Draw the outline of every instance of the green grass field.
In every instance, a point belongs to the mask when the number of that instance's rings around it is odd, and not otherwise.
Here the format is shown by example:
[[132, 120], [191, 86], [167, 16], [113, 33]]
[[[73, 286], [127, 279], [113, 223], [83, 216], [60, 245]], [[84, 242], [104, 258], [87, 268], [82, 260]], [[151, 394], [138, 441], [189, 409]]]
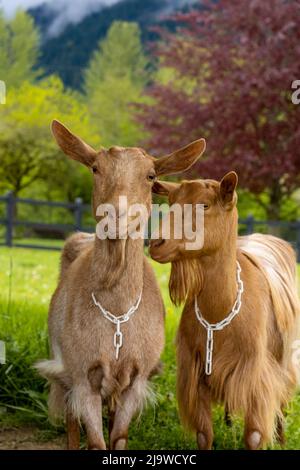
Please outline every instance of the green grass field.
[[[43, 379], [38, 377], [32, 367], [34, 361], [48, 356], [47, 333], [47, 313], [50, 297], [55, 288], [59, 262], [59, 253], [39, 250], [0, 248], [0, 339], [6, 341], [7, 353], [7, 363], [0, 366], [0, 427], [32, 425], [38, 426], [48, 436], [54, 436], [64, 431], [60, 428], [56, 429], [47, 421], [47, 387]], [[175, 377], [176, 373], [174, 339], [179, 318], [180, 310], [173, 307], [170, 301], [167, 288], [169, 273], [169, 267], [153, 263], [163, 294], [167, 312], [166, 327], [166, 346], [163, 356], [164, 369], [162, 375], [154, 379], [154, 386], [157, 393], [157, 405], [146, 410], [139, 421], [132, 424], [129, 435], [129, 449], [195, 449], [194, 437], [185, 433], [179, 422], [175, 394]], [[217, 405], [214, 410], [215, 449], [236, 449], [243, 448], [242, 436], [243, 432], [242, 421], [237, 417], [232, 428], [227, 428], [223, 421], [223, 408]], [[300, 449], [300, 396], [297, 395], [287, 412], [287, 449]]]

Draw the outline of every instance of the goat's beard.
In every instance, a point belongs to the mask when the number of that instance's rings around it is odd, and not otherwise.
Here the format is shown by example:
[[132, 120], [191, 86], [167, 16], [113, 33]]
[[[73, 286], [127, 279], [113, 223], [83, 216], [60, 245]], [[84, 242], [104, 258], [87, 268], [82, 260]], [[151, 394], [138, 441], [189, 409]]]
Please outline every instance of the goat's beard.
[[169, 291], [172, 302], [177, 306], [186, 301], [192, 301], [201, 291], [203, 287], [203, 271], [198, 258], [184, 258], [171, 263], [171, 273], [169, 283]]

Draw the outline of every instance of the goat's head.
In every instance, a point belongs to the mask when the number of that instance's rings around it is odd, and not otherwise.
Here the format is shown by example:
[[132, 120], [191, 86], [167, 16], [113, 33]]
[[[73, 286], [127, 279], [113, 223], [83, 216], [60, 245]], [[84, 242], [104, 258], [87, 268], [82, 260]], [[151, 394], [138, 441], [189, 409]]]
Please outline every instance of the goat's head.
[[[112, 147], [108, 150], [102, 149], [98, 152], [69, 131], [63, 124], [55, 120], [52, 124], [52, 132], [60, 148], [72, 159], [78, 161], [88, 167], [93, 175], [93, 192], [92, 201], [94, 218], [98, 221], [102, 219], [96, 208], [108, 204], [114, 207], [117, 220], [117, 227], [122, 226], [124, 231], [124, 224], [120, 223], [122, 219], [126, 219], [125, 233], [131, 233], [128, 226], [131, 218], [128, 213], [128, 208], [136, 204], [144, 205], [148, 218], [151, 208], [151, 195], [153, 186], [158, 176], [178, 173], [187, 170], [200, 158], [205, 149], [205, 139], [200, 139], [179, 150], [161, 158], [157, 159], [149, 155], [142, 148], [134, 148]], [[117, 238], [122, 235], [116, 230]], [[122, 201], [126, 201], [126, 204], [122, 205]]]
[[[170, 205], [177, 204], [182, 208], [186, 205], [190, 205], [191, 211], [191, 219], [187, 222], [193, 226], [187, 231], [190, 233], [196, 232], [197, 205], [201, 205], [199, 209], [204, 211], [204, 217], [201, 229], [204, 230], [201, 247], [191, 249], [190, 244], [191, 240], [186, 238], [184, 229], [180, 239], [176, 239], [174, 235], [175, 231], [176, 219], [174, 213], [170, 214], [171, 224], [170, 239], [165, 239], [162, 235], [162, 225], [163, 221], [160, 221], [159, 236], [155, 239], [151, 240], [150, 247], [150, 253], [152, 258], [162, 263], [173, 261], [178, 261], [187, 257], [191, 258], [201, 255], [209, 255], [215, 252], [223, 245], [227, 242], [232, 230], [235, 226], [237, 218], [237, 211], [236, 207], [237, 197], [235, 189], [237, 184], [237, 176], [235, 172], [230, 172], [224, 176], [220, 182], [213, 180], [209, 180], [183, 181], [181, 184], [161, 181], [156, 181], [153, 188], [154, 193], [168, 196]], [[184, 217], [184, 210], [179, 213]], [[178, 221], [184, 226], [181, 220]]]

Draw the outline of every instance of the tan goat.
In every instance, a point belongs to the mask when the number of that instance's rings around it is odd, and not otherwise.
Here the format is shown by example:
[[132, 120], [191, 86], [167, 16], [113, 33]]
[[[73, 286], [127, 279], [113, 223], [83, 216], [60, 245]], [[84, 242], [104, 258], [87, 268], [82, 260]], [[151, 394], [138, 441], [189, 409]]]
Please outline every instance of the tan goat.
[[[52, 415], [65, 413], [67, 426], [68, 449], [79, 448], [79, 421], [85, 425], [89, 449], [106, 449], [102, 426], [102, 411], [104, 403], [108, 405], [110, 417], [110, 449], [124, 449], [127, 445], [128, 428], [132, 418], [141, 409], [149, 391], [148, 379], [157, 369], [164, 344], [164, 310], [162, 298], [152, 270], [144, 255], [142, 239], [102, 239], [84, 234], [76, 234], [67, 241], [63, 252], [60, 280], [51, 302], [49, 316], [49, 330], [52, 359], [37, 364], [38, 371], [51, 382], [49, 410]], [[99, 204], [110, 203], [115, 207], [118, 221], [126, 219], [128, 224], [131, 218], [118, 207], [119, 196], [127, 196], [128, 206], [137, 203], [145, 205], [149, 215], [151, 208], [151, 192], [156, 176], [180, 172], [192, 166], [204, 151], [205, 143], [203, 139], [194, 142], [178, 151], [156, 160], [140, 148], [129, 148], [113, 147], [108, 150], [95, 151], [55, 120], [52, 126], [53, 134], [62, 150], [70, 157], [86, 165], [93, 174], [93, 192], [92, 203], [94, 216], [97, 222], [101, 219], [96, 214]], [[118, 323], [119, 316], [129, 311], [135, 305], [136, 310], [133, 316], [122, 324]], [[96, 303], [111, 314], [103, 315]], [[114, 316], [116, 323], [109, 321]]]
[[245, 421], [245, 444], [248, 449], [257, 449], [277, 438], [284, 442], [282, 411], [294, 392], [296, 383], [296, 373], [292, 358], [292, 343], [298, 332], [300, 310], [295, 280], [296, 272], [295, 254], [288, 243], [273, 236], [255, 234], [250, 236], [237, 238], [238, 216], [236, 205], [236, 195], [237, 175], [232, 171], [219, 182], [212, 180], [185, 181], [181, 184], [162, 182], [155, 182], [154, 191], [162, 195], [168, 195], [170, 204], [193, 204], [195, 217], [195, 204], [204, 204], [204, 246], [196, 251], [187, 250], [185, 236], [181, 240], [160, 238], [151, 242], [150, 252], [153, 258], [162, 263], [171, 261], [170, 294], [175, 304], [186, 300], [177, 337], [177, 351], [178, 373], [177, 388], [180, 412], [184, 424], [197, 433], [197, 440], [199, 449], [211, 449], [213, 441], [213, 431], [211, 409], [211, 402], [223, 402], [228, 413], [243, 413]]

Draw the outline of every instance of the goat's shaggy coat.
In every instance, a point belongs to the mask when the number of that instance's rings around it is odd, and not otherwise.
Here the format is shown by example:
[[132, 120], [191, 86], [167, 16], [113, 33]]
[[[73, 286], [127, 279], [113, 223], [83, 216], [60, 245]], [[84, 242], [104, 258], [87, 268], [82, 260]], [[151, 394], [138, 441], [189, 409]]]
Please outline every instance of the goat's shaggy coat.
[[[185, 252], [181, 240], [152, 241], [151, 251], [153, 258], [163, 262], [172, 261], [170, 284], [170, 293], [175, 304], [186, 300], [177, 336], [177, 355], [178, 373], [177, 388], [180, 413], [183, 423], [198, 434], [198, 446], [202, 449], [211, 449], [213, 438], [211, 415], [211, 402], [224, 402], [227, 413], [232, 414], [242, 412], [245, 418], [245, 443], [248, 448], [253, 449], [260, 447], [277, 437], [283, 442], [283, 409], [291, 398], [297, 380], [295, 368], [292, 362], [292, 344], [298, 333], [300, 309], [296, 285], [296, 261], [294, 252], [288, 243], [273, 236], [256, 234], [237, 238], [237, 217], [234, 174], [228, 174], [228, 179], [234, 180], [220, 183], [210, 180], [187, 182], [172, 188], [166, 183], [158, 183], [155, 190], [161, 194], [169, 194], [170, 203], [205, 203], [209, 209], [205, 212], [205, 238], [203, 247], [198, 253]], [[206, 331], [195, 316], [194, 299], [196, 295], [202, 314], [209, 323], [215, 323], [226, 317], [231, 310], [237, 294], [236, 277], [236, 259], [242, 268], [241, 276], [244, 286], [241, 310], [229, 325], [214, 334], [213, 367], [211, 376], [205, 376]]]

